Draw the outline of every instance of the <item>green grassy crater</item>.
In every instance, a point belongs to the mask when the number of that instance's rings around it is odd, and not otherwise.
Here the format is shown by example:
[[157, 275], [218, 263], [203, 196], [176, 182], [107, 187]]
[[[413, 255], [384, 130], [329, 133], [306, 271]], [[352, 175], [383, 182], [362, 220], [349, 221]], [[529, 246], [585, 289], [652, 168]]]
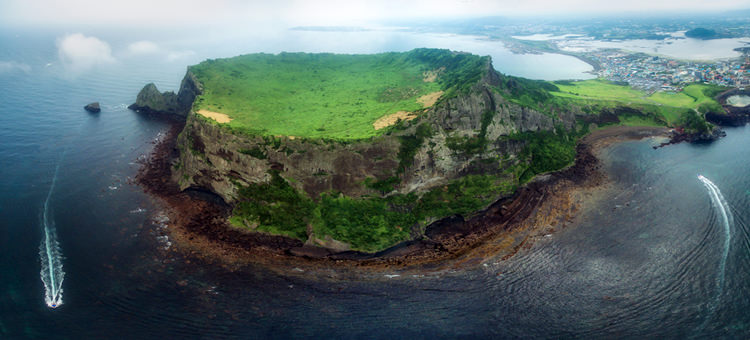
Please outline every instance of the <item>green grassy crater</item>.
[[[413, 112], [421, 110], [426, 106], [418, 100], [423, 96], [456, 86], [456, 66], [466, 67], [468, 58], [474, 62], [467, 65], [476, 69], [484, 58], [441, 50], [420, 49], [404, 53], [387, 53], [366, 55], [314, 54], [300, 53], [252, 54], [223, 59], [208, 60], [191, 67], [191, 71], [203, 85], [205, 91], [195, 101], [193, 109], [222, 113], [231, 119], [226, 125], [232, 129], [250, 134], [291, 136], [313, 138], [362, 139], [383, 133], [386, 129], [376, 130], [373, 124], [380, 118], [400, 111]], [[436, 70], [438, 77], [429, 77]]]

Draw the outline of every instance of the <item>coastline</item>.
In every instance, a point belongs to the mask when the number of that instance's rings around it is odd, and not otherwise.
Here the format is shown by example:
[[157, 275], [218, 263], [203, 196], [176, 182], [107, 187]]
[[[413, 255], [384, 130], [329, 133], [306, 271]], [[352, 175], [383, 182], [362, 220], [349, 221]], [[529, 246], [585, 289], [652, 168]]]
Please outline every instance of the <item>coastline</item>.
[[535, 237], [548, 234], [570, 223], [586, 197], [607, 183], [607, 176], [602, 172], [597, 154], [602, 149], [617, 142], [657, 136], [667, 136], [667, 128], [614, 126], [592, 132], [578, 143], [575, 163], [564, 169], [539, 176], [516, 191], [512, 196], [499, 199], [484, 210], [466, 219], [459, 216], [445, 218], [428, 226], [424, 239], [404, 242], [377, 253], [342, 252], [306, 245], [302, 241], [285, 237], [243, 231], [230, 226], [226, 221], [231, 208], [211, 199], [209, 195], [196, 191], [180, 192], [176, 184], [170, 181], [172, 161], [176, 155], [176, 138], [184, 126], [184, 122], [173, 122], [166, 136], [155, 148], [136, 176], [136, 181], [146, 192], [156, 199], [169, 218], [168, 232], [178, 251], [207, 260], [216, 261], [230, 267], [252, 264], [356, 267], [373, 268], [418, 268], [436, 269], [477, 265], [490, 258], [508, 259], [525, 247], [530, 247]]
[[516, 54], [543, 54], [545, 53], [567, 55], [576, 58], [592, 66], [593, 70], [584, 72], [596, 75], [603, 69], [600, 63], [593, 59], [586, 56], [582, 53], [580, 53], [565, 51], [555, 47], [541, 48], [528, 46], [522, 43], [517, 39], [509, 39], [499, 39], [497, 40], [503, 42], [510, 51]]
[[593, 70], [587, 72], [594, 75], [598, 75], [599, 71], [603, 70], [601, 64], [593, 59], [586, 56], [580, 53], [569, 52], [561, 50], [557, 50], [555, 53], [571, 56], [580, 60], [592, 66]]

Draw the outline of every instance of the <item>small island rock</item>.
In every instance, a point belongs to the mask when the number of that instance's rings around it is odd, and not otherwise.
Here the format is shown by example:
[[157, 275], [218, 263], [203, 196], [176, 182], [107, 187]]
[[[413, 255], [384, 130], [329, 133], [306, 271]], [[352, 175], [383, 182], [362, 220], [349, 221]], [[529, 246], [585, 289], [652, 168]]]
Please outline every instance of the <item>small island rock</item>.
[[95, 102], [89, 104], [84, 107], [85, 110], [91, 113], [98, 113], [101, 111], [99, 102]]

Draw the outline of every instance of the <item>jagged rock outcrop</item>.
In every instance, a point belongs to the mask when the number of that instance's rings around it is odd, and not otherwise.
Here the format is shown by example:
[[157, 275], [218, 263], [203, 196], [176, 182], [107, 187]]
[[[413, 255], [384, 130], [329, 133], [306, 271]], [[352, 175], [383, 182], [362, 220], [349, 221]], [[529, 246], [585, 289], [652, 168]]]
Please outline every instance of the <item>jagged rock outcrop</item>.
[[[439, 103], [425, 113], [408, 128], [367, 140], [344, 142], [268, 136], [250, 136], [234, 133], [201, 116], [189, 113], [185, 128], [178, 138], [180, 156], [173, 169], [173, 179], [184, 189], [195, 187], [205, 188], [219, 195], [228, 203], [235, 202], [239, 187], [253, 183], [268, 182], [271, 177], [269, 170], [277, 170], [292, 186], [314, 198], [321, 193], [333, 190], [351, 197], [385, 194], [363, 184], [366, 180], [381, 181], [397, 176], [401, 179], [393, 188], [399, 193], [420, 192], [439, 186], [467, 174], [480, 173], [500, 173], [513, 165], [525, 142], [502, 137], [522, 132], [553, 131], [557, 125], [569, 130], [575, 129], [575, 110], [543, 113], [518, 105], [506, 99], [502, 91], [501, 77], [487, 61], [484, 76], [469, 91]], [[428, 125], [431, 133], [414, 152], [413, 160], [403, 164], [406, 168], [399, 172], [402, 139], [413, 137], [419, 125]], [[480, 150], [462, 151], [459, 143], [478, 139], [486, 141]], [[193, 93], [199, 93], [200, 85], [192, 80]], [[144, 96], [156, 95], [153, 89], [145, 90]]]
[[101, 110], [99, 102], [95, 102], [88, 104], [85, 106], [84, 107], [85, 110], [91, 113], [97, 113], [101, 112]]
[[179, 90], [177, 94], [172, 91], [160, 92], [154, 83], [150, 83], [144, 86], [137, 96], [136, 102], [127, 108], [139, 112], [154, 114], [177, 115], [175, 116], [186, 117], [189, 113], [196, 96], [202, 92], [202, 88], [200, 84], [193, 74], [188, 71], [183, 79]]
[[674, 144], [682, 142], [697, 143], [710, 143], [721, 138], [726, 136], [726, 132], [717, 126], [714, 126], [710, 131], [699, 133], [675, 133], [671, 138], [668, 144]]

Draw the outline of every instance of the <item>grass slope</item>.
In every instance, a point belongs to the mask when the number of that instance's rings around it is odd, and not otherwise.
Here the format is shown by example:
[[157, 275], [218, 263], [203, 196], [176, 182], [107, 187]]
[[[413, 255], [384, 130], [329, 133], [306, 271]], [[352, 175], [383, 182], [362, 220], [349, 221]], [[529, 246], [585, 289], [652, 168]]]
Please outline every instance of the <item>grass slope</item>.
[[[602, 79], [571, 82], [562, 81], [553, 83], [559, 90], [551, 92], [556, 97], [569, 99], [584, 103], [608, 107], [621, 106], [630, 106], [643, 108], [649, 111], [653, 111], [667, 123], [672, 125], [678, 122], [682, 113], [687, 109], [692, 110], [697, 110], [703, 113], [707, 111], [722, 112], [721, 107], [713, 98], [722, 88], [714, 85], [698, 84], [692, 84], [685, 87], [682, 92], [656, 92], [650, 95], [642, 91], [637, 90], [625, 85], [621, 85]], [[626, 118], [625, 122], [638, 123], [637, 119], [628, 121]], [[644, 121], [643, 123], [649, 124], [653, 122]]]
[[228, 124], [231, 128], [253, 134], [274, 135], [284, 135], [313, 138], [361, 139], [380, 134], [383, 130], [375, 130], [372, 124], [379, 118], [400, 111], [418, 111], [424, 106], [416, 101], [419, 97], [440, 90], [444, 87], [438, 81], [425, 81], [425, 72], [434, 70], [429, 62], [422, 61], [408, 53], [388, 53], [368, 55], [309, 54], [305, 53], [282, 53], [277, 55], [265, 54], [253, 54], [224, 59], [208, 60], [190, 68], [204, 86], [204, 94], [197, 98], [194, 110], [202, 109], [227, 114], [232, 120]]

